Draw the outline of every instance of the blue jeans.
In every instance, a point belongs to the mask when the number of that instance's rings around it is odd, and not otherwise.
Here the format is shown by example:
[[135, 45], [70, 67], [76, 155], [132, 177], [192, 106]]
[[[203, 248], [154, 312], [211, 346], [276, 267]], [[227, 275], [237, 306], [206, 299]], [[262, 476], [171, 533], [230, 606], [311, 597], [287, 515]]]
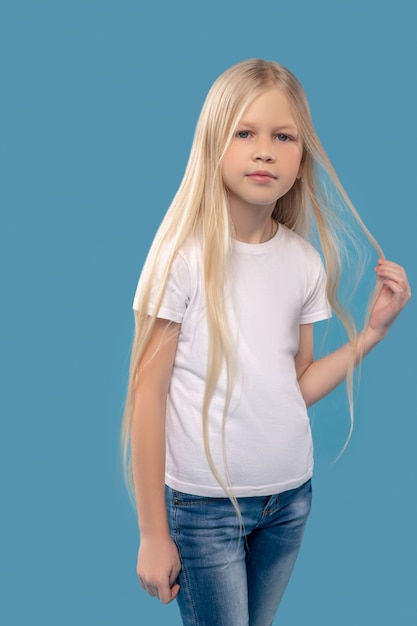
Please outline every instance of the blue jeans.
[[178, 548], [182, 565], [179, 577], [180, 591], [177, 598], [184, 626], [271, 626], [294, 566], [297, 557], [311, 505], [311, 480], [301, 487], [271, 496], [237, 498], [244, 524], [244, 529], [242, 534], [236, 512], [228, 498], [213, 498], [186, 494], [166, 487], [167, 508], [171, 534]]

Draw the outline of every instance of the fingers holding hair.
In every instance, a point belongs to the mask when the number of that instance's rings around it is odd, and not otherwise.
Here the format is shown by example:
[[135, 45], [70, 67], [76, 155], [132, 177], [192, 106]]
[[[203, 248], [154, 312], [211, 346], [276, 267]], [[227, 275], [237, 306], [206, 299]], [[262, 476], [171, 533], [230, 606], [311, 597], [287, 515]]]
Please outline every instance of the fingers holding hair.
[[392, 324], [411, 297], [411, 292], [406, 272], [401, 266], [391, 261], [384, 259], [379, 259], [375, 271], [379, 280], [381, 281], [381, 288], [378, 293], [374, 302], [369, 322], [369, 326], [375, 331], [380, 339], [385, 336]]
[[411, 291], [406, 272], [403, 267], [393, 262], [386, 259], [379, 259], [375, 270], [378, 277], [388, 287], [395, 293], [403, 296], [404, 302], [404, 306], [411, 296]]

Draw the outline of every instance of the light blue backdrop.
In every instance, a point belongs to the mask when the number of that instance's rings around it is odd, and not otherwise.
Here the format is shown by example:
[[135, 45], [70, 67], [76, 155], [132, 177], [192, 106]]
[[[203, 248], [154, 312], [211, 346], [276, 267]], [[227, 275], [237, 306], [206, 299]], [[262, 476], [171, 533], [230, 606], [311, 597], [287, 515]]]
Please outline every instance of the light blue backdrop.
[[[416, 156], [416, 23], [411, 1], [278, 1], [143, 2], [131, 0], [3, 1], [0, 10], [1, 116], [1, 385], [1, 585], [0, 622], [8, 626], [180, 625], [176, 606], [163, 607], [145, 595], [135, 578], [137, 536], [135, 516], [124, 489], [117, 448], [132, 328], [131, 303], [139, 271], [154, 233], [182, 176], [199, 110], [211, 82], [232, 63], [255, 56], [282, 61], [301, 79], [308, 93], [317, 130], [353, 201], [389, 256], [408, 267], [411, 283], [416, 283], [415, 188]], [[390, 334], [364, 364], [354, 435], [348, 450], [337, 464], [331, 463], [346, 435], [348, 419], [343, 389], [325, 401], [312, 414], [316, 451], [315, 503], [303, 548], [277, 623], [292, 626], [309, 623], [324, 626], [408, 626], [417, 623], [415, 592], [417, 552], [415, 483], [416, 451], [416, 304], [412, 301]]]

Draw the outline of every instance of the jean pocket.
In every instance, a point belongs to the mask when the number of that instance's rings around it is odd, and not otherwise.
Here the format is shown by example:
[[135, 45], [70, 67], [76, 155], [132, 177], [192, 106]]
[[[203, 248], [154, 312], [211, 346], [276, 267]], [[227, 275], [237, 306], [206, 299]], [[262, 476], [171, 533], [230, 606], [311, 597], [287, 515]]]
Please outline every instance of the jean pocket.
[[190, 494], [182, 492], [172, 489], [171, 491], [173, 504], [176, 506], [200, 506], [202, 505], [209, 506], [212, 504], [228, 500], [228, 498], [213, 497]]

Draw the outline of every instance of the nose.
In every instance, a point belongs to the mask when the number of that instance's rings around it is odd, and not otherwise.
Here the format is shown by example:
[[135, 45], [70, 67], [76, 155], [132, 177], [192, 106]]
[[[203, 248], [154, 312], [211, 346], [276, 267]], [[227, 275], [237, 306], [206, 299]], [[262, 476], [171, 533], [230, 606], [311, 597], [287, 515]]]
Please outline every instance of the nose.
[[272, 162], [276, 159], [274, 157], [271, 153], [265, 152], [260, 152], [256, 154], [255, 159], [263, 162]]
[[275, 161], [275, 156], [274, 152], [273, 147], [270, 142], [264, 139], [262, 142], [259, 137], [259, 140], [255, 148], [253, 157], [255, 161], [259, 161], [269, 163]]

